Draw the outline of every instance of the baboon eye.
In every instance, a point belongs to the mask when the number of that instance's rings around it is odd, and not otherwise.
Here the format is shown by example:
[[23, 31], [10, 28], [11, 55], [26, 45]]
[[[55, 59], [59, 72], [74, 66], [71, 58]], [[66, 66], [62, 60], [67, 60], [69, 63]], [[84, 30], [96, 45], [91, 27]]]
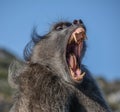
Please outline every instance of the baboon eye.
[[55, 30], [59, 31], [64, 29], [65, 28], [70, 27], [72, 24], [68, 22], [64, 23], [63, 23], [56, 25]]
[[62, 30], [63, 28], [63, 26], [58, 26], [54, 29], [58, 30]]

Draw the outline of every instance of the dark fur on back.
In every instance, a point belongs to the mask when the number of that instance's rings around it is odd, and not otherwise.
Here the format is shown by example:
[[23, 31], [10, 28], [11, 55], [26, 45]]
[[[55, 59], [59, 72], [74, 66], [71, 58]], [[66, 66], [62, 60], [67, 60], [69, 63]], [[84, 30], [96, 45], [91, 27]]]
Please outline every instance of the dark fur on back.
[[[13, 81], [11, 82], [15, 84], [15, 88], [17, 88], [19, 92], [19, 94], [10, 112], [110, 112], [110, 110], [99, 89], [95, 81], [92, 77], [90, 73], [85, 67], [84, 65], [81, 65], [81, 69], [86, 72], [86, 74], [84, 78], [81, 82], [78, 83], [71, 79], [70, 75], [66, 61], [66, 46], [69, 38], [72, 31], [79, 26], [83, 27], [86, 31], [86, 29], [82, 21], [81, 20], [79, 25], [73, 25], [73, 23], [69, 22], [60, 22], [54, 25], [48, 34], [45, 35], [41, 37], [34, 31], [32, 37], [33, 37], [31, 42], [29, 43], [25, 49], [24, 53], [26, 62], [23, 65], [14, 72], [11, 72], [11, 68], [9, 71], [9, 78], [10, 78], [9, 82]], [[82, 59], [84, 55], [86, 50], [86, 45], [84, 41], [84, 43], [82, 53]], [[17, 84], [16, 82], [17, 79]]]

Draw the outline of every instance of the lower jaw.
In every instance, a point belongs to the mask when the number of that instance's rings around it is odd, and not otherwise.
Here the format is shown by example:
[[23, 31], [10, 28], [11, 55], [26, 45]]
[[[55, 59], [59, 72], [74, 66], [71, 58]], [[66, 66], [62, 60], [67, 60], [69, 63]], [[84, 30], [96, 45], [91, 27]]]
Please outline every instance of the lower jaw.
[[[80, 59], [77, 59], [77, 57], [75, 56], [75, 54], [70, 54], [67, 61], [68, 67], [70, 72], [70, 75], [73, 80], [78, 82], [78, 81], [81, 81], [82, 80], [85, 74], [86, 73], [81, 71], [80, 64], [78, 63], [80, 61]], [[78, 58], [79, 58], [79, 57]]]
[[85, 72], [82, 73], [81, 69], [79, 67], [75, 70], [77, 71], [74, 71], [70, 68], [69, 68], [71, 76], [73, 80], [78, 82], [79, 81], [80, 81], [84, 78], [85, 74]]

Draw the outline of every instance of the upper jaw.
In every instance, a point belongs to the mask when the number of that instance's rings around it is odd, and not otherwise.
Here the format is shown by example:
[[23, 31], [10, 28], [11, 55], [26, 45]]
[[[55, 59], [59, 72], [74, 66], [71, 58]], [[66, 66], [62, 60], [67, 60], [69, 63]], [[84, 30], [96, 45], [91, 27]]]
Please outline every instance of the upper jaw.
[[82, 41], [86, 39], [86, 36], [84, 28], [80, 27], [79, 27], [75, 29], [71, 35], [69, 39], [68, 44], [69, 44], [73, 41], [78, 44]]

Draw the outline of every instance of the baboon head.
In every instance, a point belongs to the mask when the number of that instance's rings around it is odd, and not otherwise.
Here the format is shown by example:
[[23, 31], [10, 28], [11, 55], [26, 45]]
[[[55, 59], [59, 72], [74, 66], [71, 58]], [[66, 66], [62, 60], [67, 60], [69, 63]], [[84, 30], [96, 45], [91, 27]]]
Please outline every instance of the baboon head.
[[38, 63], [52, 69], [54, 71], [59, 75], [63, 75], [61, 76], [67, 81], [73, 80], [71, 81], [73, 82], [80, 82], [85, 74], [85, 73], [81, 68], [82, 59], [85, 53], [86, 47], [85, 41], [86, 37], [86, 29], [82, 21], [83, 20], [75, 20], [71, 23], [72, 22], [59, 22], [55, 24], [47, 34], [41, 37], [36, 34], [35, 34], [37, 38], [33, 38], [34, 46], [32, 50], [31, 55], [27, 56], [29, 50], [25, 50], [25, 58], [28, 62], [33, 63]]

